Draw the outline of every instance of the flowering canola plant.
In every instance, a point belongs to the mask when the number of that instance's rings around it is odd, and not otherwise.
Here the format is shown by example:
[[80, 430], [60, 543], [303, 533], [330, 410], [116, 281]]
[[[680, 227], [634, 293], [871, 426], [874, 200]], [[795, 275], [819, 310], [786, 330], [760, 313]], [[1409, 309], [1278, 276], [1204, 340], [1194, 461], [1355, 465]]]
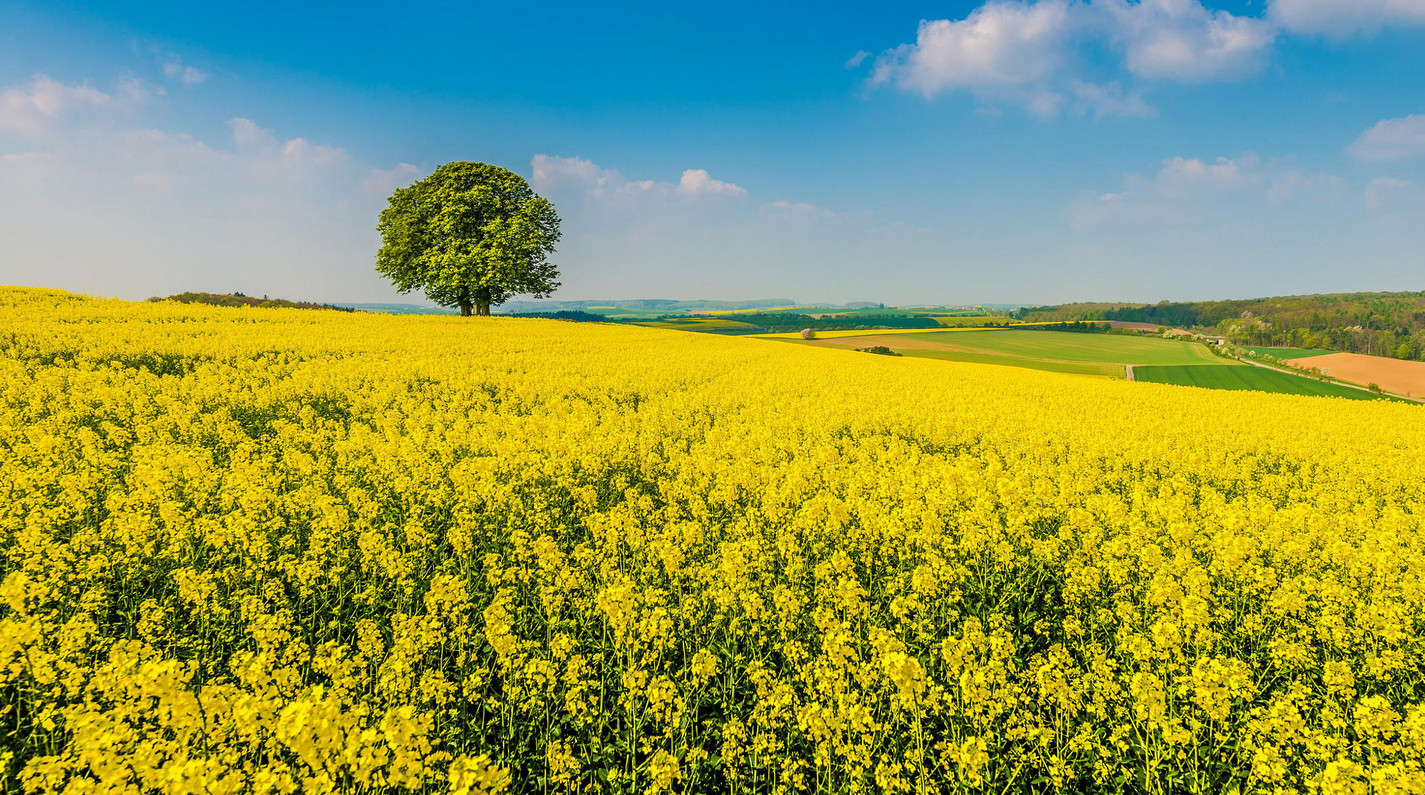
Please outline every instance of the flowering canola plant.
[[759, 793], [838, 792], [1405, 793], [1425, 791], [1425, 415], [1415, 406], [1090, 380], [1028, 370], [883, 357], [671, 331], [541, 320], [389, 316], [128, 302], [5, 287], [0, 307], [0, 788], [31, 793]]

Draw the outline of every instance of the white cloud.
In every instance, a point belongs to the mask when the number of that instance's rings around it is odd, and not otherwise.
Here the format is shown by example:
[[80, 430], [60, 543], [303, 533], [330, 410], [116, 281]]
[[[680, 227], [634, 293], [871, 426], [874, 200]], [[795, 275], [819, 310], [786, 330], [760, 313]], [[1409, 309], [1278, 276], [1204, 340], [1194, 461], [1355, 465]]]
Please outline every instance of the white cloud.
[[689, 169], [684, 171], [677, 183], [648, 180], [630, 181], [616, 170], [604, 169], [585, 159], [561, 157], [539, 154], [532, 159], [532, 185], [538, 193], [572, 191], [587, 199], [610, 201], [626, 201], [633, 197], [643, 196], [664, 200], [675, 197], [690, 198], [706, 196], [746, 197], [746, 190], [734, 184], [713, 178], [705, 169]]
[[184, 65], [178, 56], [170, 54], [169, 58], [164, 62], [162, 67], [165, 75], [170, 79], [175, 80], [185, 85], [194, 85], [204, 82], [208, 76], [205, 72], [191, 66]]
[[706, 170], [700, 169], [690, 169], [684, 171], [678, 184], [678, 191], [688, 195], [711, 195], [718, 194], [741, 198], [747, 195], [746, 190], [737, 185], [712, 178]]
[[1287, 159], [1264, 160], [1250, 152], [1236, 158], [1220, 157], [1210, 162], [1197, 158], [1174, 157], [1163, 160], [1158, 171], [1153, 175], [1131, 174], [1125, 177], [1121, 191], [1082, 197], [1070, 205], [1069, 215], [1072, 226], [1082, 228], [1111, 224], [1177, 224], [1202, 220], [1224, 212], [1281, 205], [1298, 199], [1327, 197], [1340, 193], [1344, 186], [1340, 178], [1295, 167]]
[[1197, 0], [990, 0], [963, 19], [921, 21], [915, 42], [886, 51], [878, 58], [867, 84], [874, 86], [890, 86], [930, 98], [949, 91], [968, 91], [983, 102], [1014, 104], [1044, 119], [1068, 112], [1104, 117], [1145, 117], [1154, 113], [1137, 90], [1121, 87], [1121, 80], [1100, 84], [1084, 80], [1091, 51], [1106, 49], [1120, 53], [1125, 77], [1193, 82], [1239, 79], [1262, 68], [1276, 36], [1274, 25], [1264, 20], [1208, 9]]
[[993, 0], [961, 20], [921, 21], [915, 43], [902, 45], [883, 54], [877, 60], [869, 80], [870, 85], [889, 85], [930, 98], [945, 91], [966, 90], [990, 101], [1010, 101], [1027, 107], [1037, 115], [1055, 115], [1063, 99], [1047, 87], [1048, 80], [1063, 67], [1078, 18], [1066, 0], [1046, 0], [1029, 3]]
[[268, 152], [275, 151], [278, 145], [275, 137], [270, 130], [263, 129], [249, 119], [235, 117], [227, 121], [235, 144], [239, 150], [250, 152]]
[[1425, 25], [1425, 0], [1270, 0], [1268, 18], [1289, 31], [1305, 34], [1319, 34], [1334, 38], [1342, 38], [1358, 34], [1375, 32], [1392, 25]]
[[1202, 159], [1175, 157], [1165, 159], [1155, 180], [1160, 193], [1171, 198], [1180, 198], [1201, 191], [1232, 190], [1241, 188], [1260, 179], [1259, 160], [1255, 154], [1250, 153], [1237, 160], [1220, 157], [1213, 163], [1205, 163]]
[[1137, 2], [1122, 0], [1101, 0], [1093, 6], [1106, 12], [1111, 20], [1108, 36], [1123, 50], [1126, 68], [1139, 77], [1195, 82], [1238, 79], [1260, 69], [1275, 38], [1273, 26], [1261, 19], [1237, 16], [1224, 11], [1209, 10], [1196, 0], [1144, 0]]
[[865, 50], [860, 50], [852, 56], [844, 63], [844, 67], [848, 69], [854, 69], [860, 66], [867, 58], [872, 57], [873, 54]]
[[1362, 133], [1348, 149], [1350, 155], [1359, 160], [1373, 162], [1383, 162], [1405, 160], [1425, 155], [1425, 115], [1412, 115], [1401, 118], [1382, 120]]

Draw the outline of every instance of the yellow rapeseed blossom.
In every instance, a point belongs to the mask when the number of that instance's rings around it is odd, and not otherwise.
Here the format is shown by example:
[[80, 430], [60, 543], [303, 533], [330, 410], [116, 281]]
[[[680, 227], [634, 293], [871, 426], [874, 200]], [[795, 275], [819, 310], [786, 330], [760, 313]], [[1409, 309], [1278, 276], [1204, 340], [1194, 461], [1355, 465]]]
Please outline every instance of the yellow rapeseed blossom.
[[408, 317], [126, 302], [5, 287], [0, 303], [0, 790], [38, 793], [533, 793], [1058, 792], [1425, 793], [1425, 414], [1416, 406], [1108, 382], [1026, 370], [887, 357], [624, 326], [499, 318]]

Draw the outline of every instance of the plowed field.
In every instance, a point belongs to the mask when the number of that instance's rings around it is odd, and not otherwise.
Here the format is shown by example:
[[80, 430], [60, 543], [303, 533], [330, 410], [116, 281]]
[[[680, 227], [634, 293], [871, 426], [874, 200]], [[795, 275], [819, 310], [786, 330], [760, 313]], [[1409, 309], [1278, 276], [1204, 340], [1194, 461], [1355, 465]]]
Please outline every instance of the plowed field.
[[1287, 364], [1299, 367], [1313, 367], [1322, 369], [1330, 377], [1360, 384], [1376, 383], [1387, 391], [1410, 396], [1425, 396], [1425, 362], [1416, 362], [1350, 353], [1336, 353], [1289, 360]]

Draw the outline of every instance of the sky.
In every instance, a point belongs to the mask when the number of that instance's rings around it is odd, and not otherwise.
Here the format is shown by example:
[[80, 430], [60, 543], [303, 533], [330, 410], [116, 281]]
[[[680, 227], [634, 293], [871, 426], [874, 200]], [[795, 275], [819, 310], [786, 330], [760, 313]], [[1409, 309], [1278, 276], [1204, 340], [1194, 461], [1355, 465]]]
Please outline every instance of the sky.
[[987, 2], [462, 3], [92, 2], [0, 2], [0, 282], [138, 299], [193, 290], [337, 302], [424, 301], [418, 293], [399, 296], [374, 270], [377, 216], [391, 192], [454, 159], [509, 167], [554, 203], [563, 221], [558, 298], [792, 299], [801, 302], [881, 301], [895, 305], [1187, 300], [1343, 291], [1425, 290], [1425, 0], [1262, 0], [1205, 4], [1195, 0], [991, 0]]

